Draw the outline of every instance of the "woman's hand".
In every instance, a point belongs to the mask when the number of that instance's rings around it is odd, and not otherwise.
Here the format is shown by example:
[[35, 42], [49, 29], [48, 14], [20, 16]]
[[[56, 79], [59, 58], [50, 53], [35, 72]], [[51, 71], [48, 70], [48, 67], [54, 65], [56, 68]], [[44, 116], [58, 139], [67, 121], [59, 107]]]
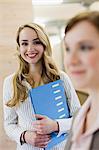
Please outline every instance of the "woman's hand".
[[53, 132], [58, 131], [58, 125], [56, 121], [51, 119], [46, 116], [41, 115], [37, 114], [35, 114], [35, 117], [38, 119], [33, 122], [33, 127], [35, 131], [39, 134], [49, 134]]
[[45, 148], [50, 140], [50, 135], [43, 135], [45, 134], [41, 135], [36, 133], [37, 132], [32, 131], [28, 131], [25, 133], [25, 137], [26, 143], [30, 144], [35, 147], [44, 148]]

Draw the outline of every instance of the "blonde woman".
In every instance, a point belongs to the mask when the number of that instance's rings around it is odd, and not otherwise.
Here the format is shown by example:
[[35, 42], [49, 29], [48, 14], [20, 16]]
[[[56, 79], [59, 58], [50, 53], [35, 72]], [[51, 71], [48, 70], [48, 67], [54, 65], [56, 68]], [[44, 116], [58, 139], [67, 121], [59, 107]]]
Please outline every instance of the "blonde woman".
[[[17, 143], [17, 150], [41, 150], [45, 148], [50, 140], [50, 133], [57, 131], [59, 135], [59, 136], [64, 133], [69, 132], [72, 120], [72, 117], [67, 119], [63, 119], [53, 120], [47, 117], [48, 116], [35, 115], [35, 117], [39, 119], [34, 123], [33, 119], [34, 115], [29, 96], [28, 97], [28, 92], [30, 88], [34, 88], [41, 85], [60, 79], [64, 81], [64, 85], [70, 111], [71, 115], [71, 117], [80, 106], [79, 101], [77, 97], [74, 89], [69, 78], [65, 73], [58, 70], [53, 60], [52, 59], [51, 53], [51, 48], [48, 36], [42, 27], [34, 23], [30, 23], [32, 24], [26, 24], [22, 26], [18, 29], [16, 41], [17, 41], [17, 46], [19, 62], [19, 67], [17, 71], [13, 74], [5, 78], [4, 83], [3, 89], [4, 111], [4, 124], [5, 130], [8, 136]], [[67, 139], [66, 140], [53, 147], [52, 150], [63, 150], [65, 143]], [[35, 130], [34, 128], [35, 125]]]
[[64, 62], [69, 74], [74, 82], [76, 87], [82, 89], [84, 89], [89, 95], [88, 99], [87, 100], [82, 107], [75, 118], [74, 121], [72, 129], [70, 138], [67, 143], [65, 150], [99, 150], [99, 12], [97, 11], [88, 12], [84, 12], [79, 14], [71, 19], [68, 23], [65, 29], [65, 38], [66, 54], [64, 58]]

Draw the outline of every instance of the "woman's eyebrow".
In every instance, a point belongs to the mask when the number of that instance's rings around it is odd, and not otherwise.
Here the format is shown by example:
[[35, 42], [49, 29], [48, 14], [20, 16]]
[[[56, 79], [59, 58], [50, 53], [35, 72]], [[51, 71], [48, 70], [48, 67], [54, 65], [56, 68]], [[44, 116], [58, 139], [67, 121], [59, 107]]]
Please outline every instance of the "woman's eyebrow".
[[86, 43], [84, 44], [88, 43], [89, 44], [93, 42], [90, 40], [86, 40], [88, 39], [84, 40], [81, 40], [77, 42], [80, 44]]
[[[34, 41], [39, 40], [39, 38], [36, 38], [31, 41]], [[20, 40], [26, 42], [29, 40], [22, 39], [24, 40]]]
[[20, 40], [23, 41], [29, 41], [27, 40]]
[[39, 38], [35, 38], [35, 39], [32, 40], [34, 41], [39, 40]]

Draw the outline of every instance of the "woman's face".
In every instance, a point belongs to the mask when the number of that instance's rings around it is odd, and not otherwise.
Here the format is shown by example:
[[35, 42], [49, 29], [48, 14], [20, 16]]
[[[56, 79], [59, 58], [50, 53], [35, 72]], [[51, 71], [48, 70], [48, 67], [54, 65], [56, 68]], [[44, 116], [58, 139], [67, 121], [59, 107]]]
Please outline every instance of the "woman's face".
[[39, 63], [43, 55], [44, 50], [44, 46], [43, 45], [39, 39], [36, 32], [34, 32], [36, 31], [28, 27], [25, 27], [20, 33], [19, 37], [20, 51], [21, 56], [24, 60], [30, 64], [35, 64]]
[[65, 40], [65, 46], [66, 48], [64, 58], [64, 64], [66, 68], [66, 69], [73, 81], [76, 88], [77, 89], [84, 88], [82, 89], [89, 88], [95, 88], [99, 86], [99, 33], [97, 30], [90, 22], [86, 21], [82, 21], [75, 25], [71, 30], [66, 33]]

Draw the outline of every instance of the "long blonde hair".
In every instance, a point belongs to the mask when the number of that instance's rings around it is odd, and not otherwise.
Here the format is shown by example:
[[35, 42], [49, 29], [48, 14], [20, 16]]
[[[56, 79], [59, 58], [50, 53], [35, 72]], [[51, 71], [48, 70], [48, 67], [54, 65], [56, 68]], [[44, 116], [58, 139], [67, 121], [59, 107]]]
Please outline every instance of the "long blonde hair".
[[[16, 43], [17, 41], [17, 49], [19, 53], [20, 44], [19, 41], [20, 32], [25, 28], [28, 27], [32, 29], [37, 33], [38, 37], [43, 45], [44, 47], [44, 52], [42, 60], [43, 69], [42, 72], [42, 79], [44, 84], [48, 83], [52, 81], [54, 81], [60, 78], [58, 69], [55, 64], [52, 58], [52, 51], [50, 43], [48, 36], [42, 27], [37, 24], [33, 23], [29, 23], [31, 24], [27, 24], [20, 26], [17, 32]], [[14, 89], [13, 94], [13, 98], [8, 101], [7, 106], [12, 107], [19, 105], [19, 104], [22, 100], [24, 102], [28, 96], [28, 91], [26, 86], [22, 84], [22, 80], [25, 79], [29, 78], [29, 64], [22, 58], [20, 54], [18, 55], [19, 61], [19, 66], [18, 70], [14, 76], [13, 81], [13, 87]]]

